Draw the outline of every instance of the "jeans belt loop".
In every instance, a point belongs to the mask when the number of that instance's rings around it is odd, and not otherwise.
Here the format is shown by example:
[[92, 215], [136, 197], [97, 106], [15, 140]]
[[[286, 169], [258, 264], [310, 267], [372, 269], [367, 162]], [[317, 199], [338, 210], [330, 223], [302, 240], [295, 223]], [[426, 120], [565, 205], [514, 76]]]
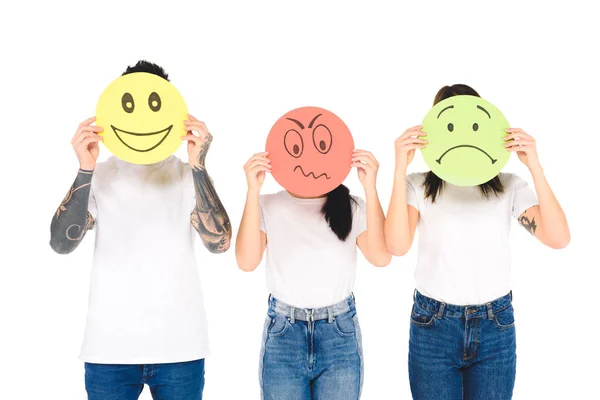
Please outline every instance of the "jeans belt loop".
[[417, 289], [414, 289], [413, 294], [413, 303], [416, 299], [416, 297]]
[[487, 303], [486, 305], [487, 309], [487, 313], [488, 319], [493, 320], [494, 316], [493, 309], [491, 303]]
[[328, 308], [327, 306], [328, 319], [328, 323], [330, 323], [331, 324], [334, 320], [335, 319], [334, 316], [333, 307], [329, 306]]
[[289, 319], [290, 323], [294, 324], [295, 322], [295, 309], [294, 307], [290, 307], [290, 315]]
[[436, 315], [437, 318], [441, 318], [444, 314], [444, 312], [446, 305], [445, 303], [440, 303], [440, 306]]

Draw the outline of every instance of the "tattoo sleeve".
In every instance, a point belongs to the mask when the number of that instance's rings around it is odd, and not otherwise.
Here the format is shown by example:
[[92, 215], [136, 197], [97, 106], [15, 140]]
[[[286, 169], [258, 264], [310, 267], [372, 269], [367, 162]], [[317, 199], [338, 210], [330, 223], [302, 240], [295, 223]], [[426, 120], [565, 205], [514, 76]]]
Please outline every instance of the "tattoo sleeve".
[[213, 137], [209, 134], [208, 140], [200, 151], [196, 159], [191, 162], [195, 190], [196, 204], [191, 216], [191, 223], [198, 232], [202, 240], [205, 247], [212, 253], [222, 253], [228, 250], [230, 246], [232, 234], [231, 224], [225, 209], [222, 204], [214, 187], [213, 183], [208, 174], [205, 167], [205, 160], [208, 149]]
[[80, 169], [74, 182], [64, 199], [56, 211], [51, 223], [51, 236], [50, 245], [54, 251], [60, 254], [67, 254], [73, 251], [79, 244], [89, 229], [93, 228], [95, 221], [91, 214], [88, 211], [88, 205], [93, 171], [85, 170]]
[[525, 215], [523, 215], [519, 218], [519, 222], [530, 234], [535, 235], [535, 233], [537, 226], [535, 221], [535, 217], [532, 218], [530, 222], [529, 218]]

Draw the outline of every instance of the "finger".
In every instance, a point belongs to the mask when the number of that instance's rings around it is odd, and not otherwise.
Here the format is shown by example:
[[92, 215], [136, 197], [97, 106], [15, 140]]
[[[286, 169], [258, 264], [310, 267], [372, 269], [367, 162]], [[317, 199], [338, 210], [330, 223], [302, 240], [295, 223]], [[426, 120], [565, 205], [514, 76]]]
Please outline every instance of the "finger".
[[426, 147], [426, 145], [420, 144], [415, 144], [411, 145], [404, 148], [409, 151], [418, 149], [422, 149]]
[[517, 138], [524, 139], [535, 140], [534, 138], [529, 135], [525, 133], [513, 133], [506, 135], [504, 138], [504, 140], [509, 140]]
[[103, 140], [104, 139], [100, 136], [98, 135], [94, 135], [88, 137], [80, 143], [77, 147], [81, 149], [83, 148], [87, 148], [89, 144], [94, 143], [96, 143]]
[[531, 151], [535, 150], [535, 146], [531, 145], [528, 145], [524, 146], [517, 146], [506, 149], [511, 152], [523, 152], [527, 153]]
[[184, 120], [184, 125], [185, 123], [186, 127], [191, 127], [191, 126], [208, 131], [208, 129], [205, 123], [201, 121], [195, 120]]
[[518, 146], [535, 145], [535, 142], [534, 142], [530, 140], [520, 139], [522, 140], [516, 140], [508, 141], [508, 142], [503, 145], [508, 148]]
[[514, 136], [528, 138], [532, 139], [534, 138], [523, 130], [519, 128], [510, 128], [506, 130], [509, 134], [506, 137]]
[[257, 166], [263, 166], [270, 169], [271, 167], [271, 165], [267, 162], [266, 161], [257, 159], [258, 160], [255, 160], [251, 163], [250, 163], [246, 169], [249, 170]]
[[189, 116], [190, 120], [195, 121], [199, 121], [198, 119], [191, 114], [188, 113], [188, 118]]
[[416, 131], [408, 131], [396, 139], [396, 142], [403, 141], [409, 138], [414, 137], [418, 138], [422, 136], [426, 136], [427, 134], [428, 133], [418, 130], [414, 130]]
[[397, 146], [405, 146], [413, 144], [427, 144], [430, 142], [429, 141], [425, 139], [415, 138], [409, 138], [397, 144], [399, 145]]
[[356, 155], [353, 157], [352, 158], [353, 161], [358, 161], [368, 164], [374, 165], [375, 163], [375, 162], [372, 158], [365, 154], [360, 154], [362, 155]]
[[83, 132], [77, 136], [72, 142], [73, 147], [74, 146], [77, 146], [83, 141], [87, 138], [91, 136], [100, 136], [96, 133], [92, 132]]
[[210, 137], [210, 134], [206, 128], [206, 127], [201, 125], [197, 123], [193, 123], [185, 127], [185, 130], [189, 132], [194, 132], [198, 133], [198, 136], [205, 140], [209, 137]]
[[78, 138], [80, 138], [80, 136], [86, 132], [100, 132], [103, 130], [102, 127], [92, 126], [80, 126], [77, 130], [73, 137], [71, 141], [71, 143], [75, 143], [79, 141]]
[[370, 171], [374, 171], [374, 168], [370, 165], [359, 162], [355, 162], [351, 164], [352, 169], [353, 168], [355, 168], [364, 170], [365, 172]]
[[205, 141], [199, 137], [193, 134], [188, 134], [186, 135], [181, 137], [182, 140], [185, 140], [193, 142], [196, 144], [201, 144]]
[[379, 166], [379, 163], [372, 153], [368, 152], [363, 152], [365, 153], [357, 153], [354, 155], [358, 155], [365, 158], [365, 159], [369, 161], [367, 162], [377, 167]]
[[87, 119], [79, 124], [78, 128], [81, 127], [89, 125], [97, 120], [95, 116]]
[[248, 174], [256, 176], [259, 172], [266, 172], [266, 173], [270, 172], [270, 169], [266, 167], [262, 166], [257, 166], [253, 168], [252, 168], [247, 171]]
[[265, 161], [269, 163], [272, 161], [265, 156], [269, 153], [263, 152], [265, 153], [258, 153], [254, 155], [244, 164], [244, 168], [247, 168], [253, 161], [257, 160], [261, 160]]

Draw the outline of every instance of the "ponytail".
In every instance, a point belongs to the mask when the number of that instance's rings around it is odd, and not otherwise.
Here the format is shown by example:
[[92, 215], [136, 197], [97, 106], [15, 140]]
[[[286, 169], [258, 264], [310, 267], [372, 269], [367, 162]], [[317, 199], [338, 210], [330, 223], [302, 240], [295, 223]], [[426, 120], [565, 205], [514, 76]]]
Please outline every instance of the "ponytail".
[[331, 229], [341, 241], [345, 241], [349, 235], [352, 229], [353, 214], [352, 209], [352, 203], [356, 201], [350, 196], [350, 192], [348, 188], [342, 184], [327, 194], [326, 201], [321, 210], [322, 215], [323, 214]]

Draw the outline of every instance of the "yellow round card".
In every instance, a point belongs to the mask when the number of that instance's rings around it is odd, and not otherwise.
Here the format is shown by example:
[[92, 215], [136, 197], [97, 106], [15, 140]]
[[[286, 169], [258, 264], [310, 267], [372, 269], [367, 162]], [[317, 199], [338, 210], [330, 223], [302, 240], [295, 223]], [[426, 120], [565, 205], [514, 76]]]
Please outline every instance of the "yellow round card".
[[186, 135], [184, 120], [188, 120], [188, 112], [184, 99], [175, 87], [168, 81], [156, 75], [142, 72], [138, 72], [121, 76], [110, 84], [101, 95], [98, 101], [96, 111], [96, 125], [103, 128], [102, 136], [104, 145], [117, 157], [125, 161], [136, 164], [150, 164], [158, 162], [168, 157], [177, 150], [182, 143], [181, 137]]

